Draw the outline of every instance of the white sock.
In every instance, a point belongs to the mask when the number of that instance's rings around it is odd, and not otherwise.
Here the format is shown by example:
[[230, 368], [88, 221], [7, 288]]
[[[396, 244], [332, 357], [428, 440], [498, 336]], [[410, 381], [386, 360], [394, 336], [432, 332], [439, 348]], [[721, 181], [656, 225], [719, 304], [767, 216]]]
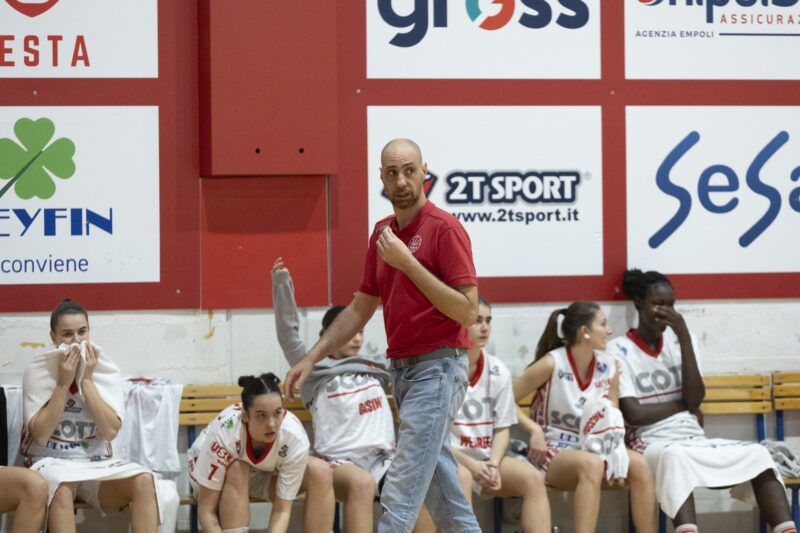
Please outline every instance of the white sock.
[[675, 528], [675, 533], [698, 533], [698, 529], [696, 524], [683, 524]]
[[235, 528], [221, 530], [225, 533], [248, 533], [249, 531], [249, 527], [239, 527], [241, 528]]
[[793, 521], [787, 521], [777, 525], [773, 529], [773, 533], [797, 533], [797, 529]]

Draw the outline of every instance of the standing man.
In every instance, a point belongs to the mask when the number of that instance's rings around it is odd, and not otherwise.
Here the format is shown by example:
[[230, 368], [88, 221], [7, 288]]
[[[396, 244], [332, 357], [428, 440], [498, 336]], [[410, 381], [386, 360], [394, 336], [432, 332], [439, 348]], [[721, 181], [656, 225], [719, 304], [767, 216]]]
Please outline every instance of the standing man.
[[380, 174], [387, 195], [392, 202], [394, 213], [378, 222], [370, 239], [362, 280], [355, 297], [303, 359], [289, 371], [284, 385], [290, 398], [309, 374], [315, 363], [332, 353], [362, 329], [382, 301], [390, 364], [393, 370], [394, 396], [400, 420], [397, 454], [386, 476], [380, 502], [385, 511], [377, 527], [380, 533], [411, 532], [423, 501], [441, 531], [481, 532], [476, 520], [461, 490], [457, 475], [457, 466], [449, 446], [450, 426], [462, 403], [468, 382], [466, 351], [468, 344], [467, 328], [476, 322], [478, 309], [478, 290], [469, 237], [455, 218], [427, 201], [422, 187], [428, 170], [417, 144], [408, 139], [394, 139], [382, 149]]

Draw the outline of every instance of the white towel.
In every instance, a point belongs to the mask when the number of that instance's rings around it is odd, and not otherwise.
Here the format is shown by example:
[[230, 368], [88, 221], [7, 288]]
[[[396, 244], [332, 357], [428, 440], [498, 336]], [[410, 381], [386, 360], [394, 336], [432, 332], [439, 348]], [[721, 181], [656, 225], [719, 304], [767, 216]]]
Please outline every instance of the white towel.
[[[82, 396], [81, 382], [85, 369], [86, 347], [86, 340], [78, 344], [62, 344], [46, 353], [36, 356], [26, 369], [23, 376], [23, 414], [25, 426], [29, 423], [32, 418], [50, 399], [57, 383], [59, 365], [64, 355], [74, 346], [79, 346], [81, 357], [76, 374], [76, 383]], [[124, 400], [121, 377], [118, 367], [105, 355], [100, 347], [92, 344], [99, 354], [98, 362], [93, 373], [92, 378], [100, 396], [115, 412], [119, 416], [120, 420], [124, 420]]]
[[[60, 459], [48, 457], [38, 461], [31, 466], [31, 470], [38, 472], [48, 481], [48, 509], [56, 490], [60, 484], [64, 483], [90, 481], [106, 481], [130, 478], [143, 473], [153, 474], [151, 471], [135, 463], [113, 459], [89, 462]], [[153, 478], [159, 512], [159, 525], [163, 516], [162, 507], [162, 498], [159, 492], [161, 488], [154, 475]]]
[[667, 418], [651, 427], [648, 432], [641, 435], [647, 446], [644, 453], [655, 479], [656, 494], [661, 508], [672, 519], [695, 488], [699, 487], [716, 488], [736, 486], [731, 492], [734, 497], [747, 501], [752, 501], [752, 489], [749, 481], [765, 470], [771, 469], [782, 483], [782, 478], [767, 449], [756, 443], [715, 438], [711, 439], [706, 438], [694, 415], [684, 411]]
[[115, 457], [135, 462], [161, 473], [180, 473], [182, 464], [180, 460], [177, 447], [179, 424], [179, 407], [183, 386], [157, 380], [137, 381], [126, 380], [124, 384], [126, 417], [120, 431], [113, 443]]
[[606, 398], [598, 398], [587, 401], [584, 405], [580, 425], [580, 449], [602, 456], [606, 464], [605, 480], [622, 479], [627, 477], [629, 459], [624, 442], [625, 431], [624, 420], [621, 412]]

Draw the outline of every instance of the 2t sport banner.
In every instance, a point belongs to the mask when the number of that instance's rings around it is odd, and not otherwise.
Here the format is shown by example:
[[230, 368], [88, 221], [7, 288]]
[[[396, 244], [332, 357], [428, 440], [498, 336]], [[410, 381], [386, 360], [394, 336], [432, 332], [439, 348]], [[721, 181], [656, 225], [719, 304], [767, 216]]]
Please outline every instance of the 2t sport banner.
[[379, 172], [381, 148], [394, 137], [410, 137], [420, 145], [429, 173], [424, 184], [428, 198], [460, 220], [470, 235], [478, 275], [484, 277], [601, 275], [603, 271], [602, 169], [601, 112], [599, 107], [566, 106], [562, 107], [372, 107], [368, 108], [369, 226], [364, 233], [368, 235], [375, 223], [392, 212], [391, 203], [384, 194]]
[[800, 63], [797, 58], [800, 53], [800, 0], [625, 0], [626, 77], [630, 79], [756, 79], [767, 80], [800, 79]]
[[800, 107], [628, 107], [627, 112], [627, 232], [629, 266], [684, 274], [800, 272], [800, 256], [797, 246], [800, 223]]
[[93, 107], [0, 107], [0, 285], [119, 282], [158, 282], [160, 278], [158, 107]]
[[157, 0], [0, 0], [0, 78], [158, 78], [158, 47]]
[[373, 78], [577, 79], [600, 79], [600, 0], [469, 0], [458, 2], [447, 0], [370, 0], [365, 2], [367, 26], [367, 77]]

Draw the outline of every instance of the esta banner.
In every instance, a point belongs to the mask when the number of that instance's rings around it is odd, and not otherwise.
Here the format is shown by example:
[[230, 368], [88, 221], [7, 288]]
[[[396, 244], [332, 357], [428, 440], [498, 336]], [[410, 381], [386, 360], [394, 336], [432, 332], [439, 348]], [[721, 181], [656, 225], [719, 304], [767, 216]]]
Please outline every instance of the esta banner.
[[0, 0], [0, 78], [158, 78], [158, 0]]

